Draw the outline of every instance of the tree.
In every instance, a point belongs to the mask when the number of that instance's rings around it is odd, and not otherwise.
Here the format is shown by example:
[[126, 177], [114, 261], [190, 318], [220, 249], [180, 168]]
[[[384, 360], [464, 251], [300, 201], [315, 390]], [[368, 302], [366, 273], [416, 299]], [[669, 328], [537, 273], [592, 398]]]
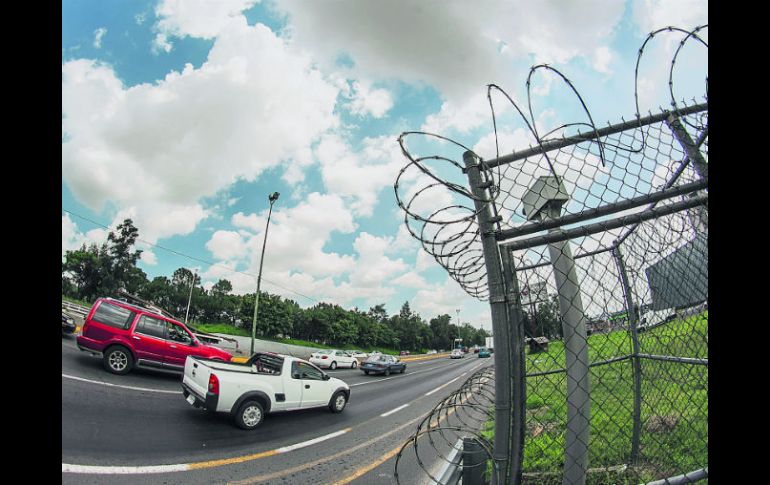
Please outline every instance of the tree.
[[[135, 267], [141, 255], [142, 250], [132, 250], [139, 233], [132, 220], [127, 217], [116, 229], [117, 233], [111, 231], [108, 235], [108, 241], [110, 245], [108, 251], [111, 261], [112, 276], [114, 279], [118, 288], [122, 287], [131, 292], [130, 287], [134, 289], [141, 283], [136, 279], [139, 275], [136, 271], [142, 271]], [[146, 275], [143, 280], [146, 282]]]

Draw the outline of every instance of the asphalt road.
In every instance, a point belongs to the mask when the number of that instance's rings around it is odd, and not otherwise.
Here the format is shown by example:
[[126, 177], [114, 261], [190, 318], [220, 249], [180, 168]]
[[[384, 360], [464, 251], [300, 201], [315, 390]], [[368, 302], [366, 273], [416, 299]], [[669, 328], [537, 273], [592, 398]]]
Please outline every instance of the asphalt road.
[[[442, 399], [460, 386], [476, 370], [492, 364], [493, 359], [479, 359], [473, 354], [458, 360], [446, 358], [408, 363], [406, 373], [388, 376], [365, 376], [360, 370], [340, 369], [329, 373], [351, 385], [351, 399], [343, 414], [334, 414], [325, 409], [270, 414], [256, 431], [245, 431], [235, 427], [225, 414], [212, 415], [189, 406], [180, 393], [181, 375], [147, 370], [137, 370], [126, 376], [115, 376], [104, 371], [100, 359], [77, 349], [74, 338], [66, 335], [62, 340], [62, 483], [359, 483], [394, 484], [393, 469], [396, 452], [414, 433], [420, 421]], [[400, 483], [423, 483], [429, 481], [412, 454], [405, 452], [399, 467]], [[443, 463], [422, 463], [434, 472]]]

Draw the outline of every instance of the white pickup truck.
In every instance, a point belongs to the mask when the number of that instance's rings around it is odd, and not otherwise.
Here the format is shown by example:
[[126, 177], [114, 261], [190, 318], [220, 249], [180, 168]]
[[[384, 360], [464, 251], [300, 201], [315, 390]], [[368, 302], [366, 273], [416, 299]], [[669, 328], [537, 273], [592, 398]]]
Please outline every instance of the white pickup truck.
[[183, 395], [190, 405], [212, 412], [226, 412], [231, 414], [237, 426], [249, 430], [259, 427], [267, 413], [327, 406], [334, 413], [343, 412], [350, 396], [350, 388], [344, 381], [332, 377], [308, 362], [291, 356], [271, 353], [257, 353], [244, 363], [224, 362], [190, 356], [186, 358], [182, 385]]

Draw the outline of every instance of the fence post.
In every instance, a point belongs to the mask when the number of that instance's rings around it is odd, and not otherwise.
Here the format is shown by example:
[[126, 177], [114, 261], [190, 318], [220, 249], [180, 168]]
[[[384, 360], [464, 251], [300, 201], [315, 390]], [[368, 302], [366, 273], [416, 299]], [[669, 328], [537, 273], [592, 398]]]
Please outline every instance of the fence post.
[[494, 363], [495, 367], [495, 418], [493, 458], [497, 464], [502, 475], [493, 477], [493, 483], [519, 484], [521, 470], [512, 467], [512, 430], [513, 424], [511, 407], [513, 387], [512, 383], [511, 358], [513, 354], [512, 341], [508, 326], [508, 314], [506, 300], [506, 293], [502, 273], [500, 251], [494, 235], [494, 224], [490, 207], [491, 201], [482, 180], [478, 157], [468, 150], [462, 155], [468, 177], [470, 189], [474, 197], [475, 207], [487, 274], [493, 333], [495, 341]]
[[462, 463], [462, 481], [463, 485], [483, 485], [483, 476], [486, 466], [485, 466], [487, 455], [481, 445], [473, 438], [465, 437], [463, 440]]
[[[553, 266], [558, 296], [566, 358], [567, 398], [567, 424], [565, 436], [565, 453], [563, 485], [584, 485], [588, 466], [588, 453], [590, 418], [590, 394], [588, 348], [585, 318], [575, 265], [569, 239], [548, 244], [549, 257]], [[551, 206], [547, 217], [557, 218], [561, 209], [556, 206]], [[561, 232], [560, 228], [549, 229], [549, 234]]]
[[503, 269], [503, 274], [508, 296], [508, 323], [510, 334], [511, 355], [510, 360], [511, 398], [511, 415], [512, 423], [510, 460], [511, 458], [511, 467], [515, 474], [515, 483], [519, 483], [521, 479], [525, 429], [526, 411], [526, 363], [523, 324], [523, 312], [514, 264], [513, 252], [509, 247], [501, 246], [501, 254]]
[[635, 311], [635, 305], [631, 288], [622, 255], [619, 246], [616, 245], [612, 248], [611, 253], [615, 260], [620, 277], [629, 319], [629, 325], [632, 341], [632, 354], [634, 397], [633, 419], [632, 442], [630, 463], [634, 463], [638, 460], [639, 446], [641, 430], [641, 375], [640, 348], [638, 336], [638, 316]]

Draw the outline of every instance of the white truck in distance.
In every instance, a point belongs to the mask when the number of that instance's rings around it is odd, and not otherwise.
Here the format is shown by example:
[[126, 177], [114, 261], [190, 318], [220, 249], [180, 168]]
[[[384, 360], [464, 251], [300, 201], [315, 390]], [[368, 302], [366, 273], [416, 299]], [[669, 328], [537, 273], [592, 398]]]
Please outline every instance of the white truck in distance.
[[236, 425], [247, 430], [254, 429], [260, 425], [268, 413], [327, 406], [334, 413], [343, 412], [350, 396], [350, 388], [344, 381], [330, 376], [308, 362], [291, 356], [271, 353], [256, 353], [245, 363], [224, 362], [188, 356], [185, 362], [182, 385], [183, 395], [190, 405], [212, 412], [230, 413]]
[[486, 340], [485, 343], [486, 348], [492, 350], [494, 349], [493, 341], [493, 337], [486, 337], [485, 340]]

